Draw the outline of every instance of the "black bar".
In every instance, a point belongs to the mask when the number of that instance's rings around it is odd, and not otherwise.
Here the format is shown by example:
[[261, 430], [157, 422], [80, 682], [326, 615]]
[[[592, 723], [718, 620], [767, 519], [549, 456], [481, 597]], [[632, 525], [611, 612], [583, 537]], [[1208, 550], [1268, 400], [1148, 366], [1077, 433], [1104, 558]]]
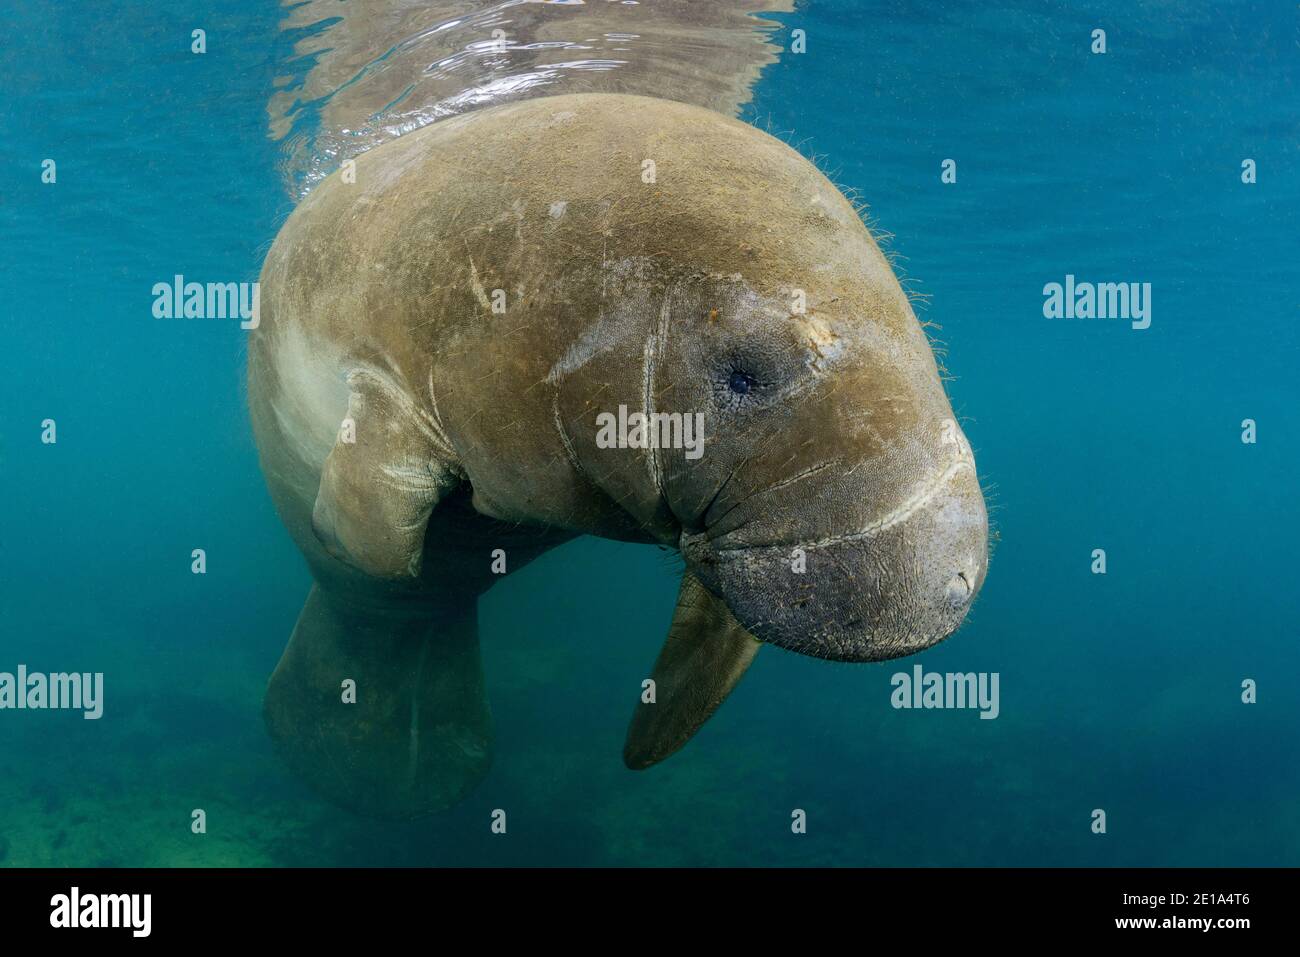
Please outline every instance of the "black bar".
[[[504, 937], [533, 933], [537, 945], [561, 930], [569, 939], [661, 941], [670, 927], [675, 940], [691, 924], [740, 939], [788, 930], [826, 940], [835, 926], [865, 946], [901, 933], [918, 941], [953, 939], [980, 942], [1090, 939], [1100, 936], [1180, 943], [1198, 937], [1230, 944], [1245, 934], [1286, 932], [1296, 874], [1286, 869], [1104, 869], [690, 870], [424, 870], [420, 869], [256, 870], [12, 870], [0, 870], [0, 923], [6, 944], [36, 938], [52, 942], [75, 933], [80, 944], [143, 940], [210, 945], [291, 937], [296, 944], [370, 942], [415, 935], [431, 949], [466, 949], [447, 935], [467, 934], [486, 945]], [[119, 912], [118, 927], [52, 927], [52, 919], [69, 921], [74, 886], [84, 918], [101, 912], [101, 895], [148, 895], [148, 934], [144, 936], [144, 897], [129, 909], [122, 897], [111, 901], [103, 913]]]

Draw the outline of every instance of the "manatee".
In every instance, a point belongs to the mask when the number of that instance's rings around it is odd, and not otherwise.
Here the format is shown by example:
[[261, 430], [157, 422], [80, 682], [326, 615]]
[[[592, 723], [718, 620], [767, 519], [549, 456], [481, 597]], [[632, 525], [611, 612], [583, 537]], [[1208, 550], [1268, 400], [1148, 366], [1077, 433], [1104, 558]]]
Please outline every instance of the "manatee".
[[[677, 549], [686, 566], [668, 638], [653, 668], [654, 703], [636, 703], [623, 759], [644, 769], [680, 749], [730, 693], [763, 643], [836, 662], [878, 661], [922, 651], [956, 631], [986, 577], [987, 520], [971, 447], [951, 410], [928, 340], [891, 268], [853, 205], [809, 162], [784, 143], [746, 124], [697, 106], [631, 95], [584, 93], [526, 100], [439, 121], [360, 155], [353, 174], [326, 177], [288, 217], [261, 271], [261, 322], [249, 341], [249, 399], [261, 464], [279, 514], [308, 562], [315, 583], [265, 695], [265, 721], [283, 759], [328, 799], [363, 813], [404, 819], [454, 805], [481, 779], [491, 762], [492, 730], [478, 643], [476, 600], [493, 584], [492, 551], [504, 549], [512, 572], [570, 537], [586, 534]], [[625, 441], [608, 442], [612, 417], [656, 424]], [[700, 422], [702, 440], [689, 447], [678, 424]], [[356, 703], [342, 703], [343, 683], [354, 682]], [[629, 676], [630, 696], [645, 676]]]

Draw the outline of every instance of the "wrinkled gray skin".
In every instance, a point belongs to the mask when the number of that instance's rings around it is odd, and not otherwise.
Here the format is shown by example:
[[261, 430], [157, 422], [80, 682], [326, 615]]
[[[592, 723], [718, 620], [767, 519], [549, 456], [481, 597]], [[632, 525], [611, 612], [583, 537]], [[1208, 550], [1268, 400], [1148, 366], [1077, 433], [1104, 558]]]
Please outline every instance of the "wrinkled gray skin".
[[[749, 126], [696, 107], [640, 97], [584, 94], [531, 100], [440, 122], [362, 155], [352, 184], [330, 176], [287, 220], [262, 271], [262, 322], [250, 345], [250, 400], [264, 469], [281, 514], [309, 560], [318, 583], [267, 695], [267, 721], [285, 758], [329, 797], [363, 811], [408, 817], [457, 801], [486, 768], [491, 740], [472, 614], [476, 596], [491, 585], [491, 550], [506, 548], [511, 569], [579, 533], [679, 547], [687, 566], [672, 633], [655, 669], [661, 701], [638, 709], [624, 758], [641, 768], [680, 748], [738, 681], [759, 640], [810, 656], [868, 662], [919, 652], [958, 628], [985, 577], [987, 521], [970, 446], [952, 414], [928, 343], [891, 269], [851, 205], [812, 165], [784, 144]], [[705, 449], [697, 460], [679, 449], [598, 448], [598, 414], [628, 410], [704, 415]], [[337, 703], [340, 680], [364, 673], [366, 713]], [[504, 291], [505, 312], [493, 311], [494, 290]], [[341, 438], [344, 420], [355, 423], [355, 441]]]

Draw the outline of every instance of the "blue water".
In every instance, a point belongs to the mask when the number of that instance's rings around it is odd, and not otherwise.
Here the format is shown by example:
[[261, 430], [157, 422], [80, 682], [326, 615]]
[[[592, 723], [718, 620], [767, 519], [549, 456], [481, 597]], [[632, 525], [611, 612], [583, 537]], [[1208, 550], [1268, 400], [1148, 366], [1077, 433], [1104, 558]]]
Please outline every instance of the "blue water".
[[[0, 711], [0, 865], [463, 864], [1300, 865], [1300, 632], [1297, 387], [1300, 176], [1296, 7], [1261, 3], [801, 3], [775, 36], [787, 49], [762, 75], [743, 117], [787, 139], [861, 200], [944, 352], [953, 404], [975, 449], [999, 537], [985, 587], [959, 634], [913, 660], [837, 666], [766, 648], [733, 696], [683, 752], [647, 773], [625, 771], [619, 758], [626, 722], [671, 616], [677, 571], [657, 550], [583, 538], [502, 581], [482, 602], [483, 655], [498, 737], [493, 772], [461, 807], [411, 825], [374, 824], [327, 806], [279, 765], [260, 722], [261, 693], [308, 591], [307, 569], [274, 514], [256, 463], [242, 387], [246, 335], [232, 322], [154, 320], [150, 287], [178, 273], [205, 281], [250, 281], [292, 204], [278, 175], [283, 147], [266, 137], [266, 102], [291, 46], [272, 2], [69, 5], [21, 0], [5, 13], [0, 55], [0, 225], [5, 355], [0, 433], [0, 670], [104, 671], [104, 718], [85, 722], [77, 712]], [[999, 673], [1001, 715], [892, 709], [890, 676], [919, 662], [928, 670]], [[1065, 278], [1152, 283], [1152, 325], [1043, 318], [1043, 286]], [[506, 836], [488, 830], [494, 808], [510, 813]], [[208, 53], [189, 53], [193, 28], [207, 30]], [[1090, 53], [1092, 29], [1106, 29], [1108, 52]], [[793, 808], [808, 812], [807, 834], [790, 832]], [[793, 28], [807, 31], [807, 53], [789, 52]], [[191, 574], [193, 548], [206, 549], [207, 574]], [[957, 183], [940, 182], [942, 160], [957, 161]], [[193, 809], [206, 810], [207, 834], [191, 833]], [[1090, 572], [1095, 548], [1106, 550], [1107, 574]], [[43, 420], [57, 422], [57, 444], [41, 443]], [[1258, 182], [1241, 182], [1243, 159], [1256, 160]], [[41, 183], [44, 159], [57, 161], [57, 183]], [[1243, 419], [1257, 422], [1257, 443], [1241, 442]], [[1093, 809], [1106, 811], [1107, 833], [1091, 832]], [[1258, 703], [1242, 703], [1244, 680], [1257, 681]]]

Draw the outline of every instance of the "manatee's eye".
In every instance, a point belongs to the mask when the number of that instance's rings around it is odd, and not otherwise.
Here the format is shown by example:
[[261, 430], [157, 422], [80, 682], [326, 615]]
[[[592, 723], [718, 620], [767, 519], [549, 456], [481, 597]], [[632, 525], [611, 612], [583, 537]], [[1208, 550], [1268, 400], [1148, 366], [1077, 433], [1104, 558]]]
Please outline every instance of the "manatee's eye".
[[755, 413], [768, 406], [780, 395], [787, 377], [779, 361], [774, 360], [767, 343], [761, 343], [758, 348], [734, 349], [717, 356], [709, 372], [709, 385], [718, 408], [730, 413]]
[[747, 395], [755, 384], [755, 379], [745, 372], [738, 370], [733, 370], [730, 375], [728, 385], [730, 391], [738, 395]]
[[723, 408], [733, 412], [749, 408], [756, 402], [761, 399], [764, 388], [758, 377], [745, 370], [734, 358], [731, 363], [720, 370], [720, 374], [714, 381], [715, 396]]

